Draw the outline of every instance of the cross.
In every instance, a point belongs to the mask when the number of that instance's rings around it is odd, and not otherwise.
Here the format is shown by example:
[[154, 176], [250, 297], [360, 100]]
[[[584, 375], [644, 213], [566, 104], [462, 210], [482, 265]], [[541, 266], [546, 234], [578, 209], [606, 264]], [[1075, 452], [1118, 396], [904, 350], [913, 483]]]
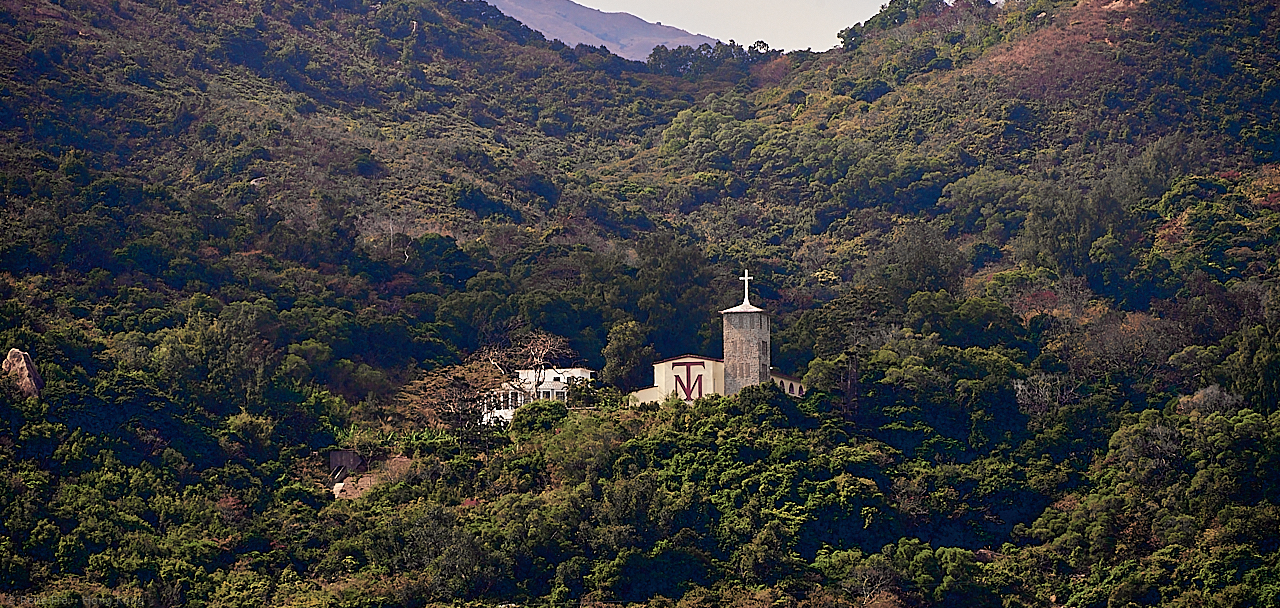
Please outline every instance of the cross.
[[743, 276], [738, 279], [744, 282], [744, 303], [748, 303], [749, 299], [749, 283], [754, 277], [750, 276], [748, 271], [744, 270]]

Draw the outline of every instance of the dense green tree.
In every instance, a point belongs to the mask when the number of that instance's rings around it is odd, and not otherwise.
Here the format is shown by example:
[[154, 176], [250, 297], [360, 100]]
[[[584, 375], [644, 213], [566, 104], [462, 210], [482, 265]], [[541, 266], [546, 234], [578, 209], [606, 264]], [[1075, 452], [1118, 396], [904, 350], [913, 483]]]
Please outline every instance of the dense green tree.
[[608, 341], [602, 354], [606, 363], [601, 372], [601, 379], [605, 382], [624, 388], [635, 388], [645, 385], [647, 368], [647, 364], [652, 362], [655, 357], [654, 349], [648, 344], [640, 324], [633, 320], [628, 320], [614, 325], [609, 332]]

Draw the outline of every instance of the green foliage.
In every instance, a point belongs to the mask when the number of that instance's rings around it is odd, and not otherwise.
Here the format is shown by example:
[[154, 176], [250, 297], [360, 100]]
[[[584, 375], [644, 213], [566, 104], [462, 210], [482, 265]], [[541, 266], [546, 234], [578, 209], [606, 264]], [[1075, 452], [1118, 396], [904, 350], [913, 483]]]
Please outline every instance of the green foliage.
[[781, 51], [773, 50], [763, 41], [758, 41], [746, 49], [732, 41], [727, 44], [716, 41], [715, 45], [703, 44], [696, 48], [688, 46], [679, 46], [672, 50], [663, 45], [655, 46], [647, 60], [647, 68], [654, 73], [694, 78], [720, 72], [728, 72], [739, 77], [752, 65], [774, 60], [782, 55]]
[[602, 354], [605, 364], [601, 372], [601, 379], [605, 382], [622, 387], [636, 388], [642, 386], [645, 381], [646, 364], [651, 363], [655, 356], [653, 347], [647, 344], [641, 325], [632, 319], [614, 325], [609, 331], [607, 342]]
[[537, 433], [545, 433], [557, 427], [559, 423], [567, 417], [569, 412], [563, 402], [542, 400], [529, 403], [518, 410], [511, 424], [511, 432], [520, 437], [527, 439]]
[[[1280, 595], [1276, 459], [1280, 370], [1278, 305], [1277, 18], [1270, 3], [889, 2], [877, 16], [841, 32], [842, 50], [782, 53], [760, 43], [656, 49], [647, 63], [628, 62], [599, 48], [551, 43], [485, 3], [443, 0], [227, 3], [63, 3], [0, 10], [9, 69], [0, 82], [0, 347], [28, 350], [47, 384], [38, 398], [0, 381], [0, 591], [53, 604], [112, 597], [162, 606], [645, 603], [652, 605], [1274, 605]], [[560, 335], [610, 385], [575, 384], [566, 403], [538, 401], [519, 410], [511, 429], [442, 430], [451, 412], [426, 411], [403, 390], [417, 378], [534, 330]], [[620, 391], [646, 384], [653, 360], [690, 353], [720, 355], [718, 309], [736, 303], [738, 267], [759, 275], [751, 297], [774, 313], [774, 364], [805, 376], [810, 391], [800, 402], [771, 385], [632, 411]], [[322, 453], [354, 448], [369, 468], [347, 480], [363, 497], [334, 499]]]

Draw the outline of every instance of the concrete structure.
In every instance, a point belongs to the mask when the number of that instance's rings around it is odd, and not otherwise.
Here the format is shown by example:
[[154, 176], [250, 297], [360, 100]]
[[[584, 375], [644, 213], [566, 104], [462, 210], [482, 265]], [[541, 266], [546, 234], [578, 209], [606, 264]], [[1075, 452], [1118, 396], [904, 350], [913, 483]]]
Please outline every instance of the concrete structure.
[[331, 478], [336, 482], [342, 482], [348, 476], [353, 473], [364, 470], [364, 460], [353, 450], [338, 449], [330, 451], [328, 455]]
[[517, 370], [517, 378], [505, 383], [502, 388], [493, 393], [483, 415], [483, 423], [488, 424], [502, 424], [509, 423], [513, 420], [516, 409], [525, 404], [535, 400], [554, 400], [563, 402], [567, 401], [569, 387], [572, 382], [591, 382], [596, 372], [585, 368], [548, 368], [539, 370]]
[[770, 377], [770, 381], [775, 383], [785, 392], [789, 395], [800, 397], [804, 395], [807, 390], [801, 379], [791, 375], [783, 374], [775, 370], [771, 370]]
[[770, 321], [764, 310], [749, 304], [749, 282], [752, 277], [746, 272], [740, 279], [744, 282], [744, 299], [740, 305], [720, 311], [723, 317], [723, 340], [725, 375], [724, 384], [724, 394], [735, 395], [743, 388], [768, 382], [770, 378]]
[[744, 301], [738, 306], [720, 311], [724, 320], [723, 336], [725, 359], [719, 359], [693, 355], [686, 355], [654, 363], [654, 385], [630, 394], [632, 402], [639, 403], [661, 401], [673, 394], [686, 401], [692, 401], [710, 394], [735, 395], [743, 388], [772, 381], [790, 395], [802, 396], [807, 389], [799, 379], [771, 369], [770, 321], [765, 311], [749, 303], [749, 274], [744, 273]]

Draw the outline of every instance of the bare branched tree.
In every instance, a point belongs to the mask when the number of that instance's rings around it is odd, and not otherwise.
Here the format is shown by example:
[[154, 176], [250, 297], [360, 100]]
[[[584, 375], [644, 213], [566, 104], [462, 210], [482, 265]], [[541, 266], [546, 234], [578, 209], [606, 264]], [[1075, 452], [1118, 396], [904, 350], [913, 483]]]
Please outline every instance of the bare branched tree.
[[[450, 366], [431, 371], [406, 386], [398, 399], [413, 416], [428, 424], [442, 424], [454, 429], [470, 429], [482, 423], [484, 415], [493, 404], [495, 392], [503, 390], [509, 381], [530, 399], [536, 398], [536, 387], [542, 383], [546, 368], [575, 354], [564, 337], [537, 330], [526, 333], [511, 345], [491, 345], [481, 348], [461, 365]], [[531, 387], [513, 381], [519, 369], [535, 369], [535, 381]]]
[[409, 263], [414, 234], [421, 234], [413, 228], [416, 219], [420, 219], [420, 214], [412, 210], [397, 206], [388, 210], [385, 214], [362, 216], [357, 221], [357, 226], [363, 238], [367, 240], [370, 252], [380, 256], [385, 255], [387, 260], [403, 256], [405, 262]]
[[576, 353], [569, 347], [568, 340], [560, 336], [539, 330], [534, 330], [525, 334], [509, 345], [492, 345], [481, 348], [471, 359], [486, 363], [507, 378], [515, 378], [517, 369], [534, 370], [534, 380], [531, 386], [519, 386], [520, 390], [531, 398], [536, 397], [536, 388], [544, 382], [546, 369], [558, 362], [572, 357]]
[[542, 384], [546, 369], [558, 361], [571, 357], [576, 353], [569, 347], [567, 339], [557, 335], [542, 331], [534, 331], [527, 335], [521, 340], [516, 349], [517, 357], [521, 363], [523, 369], [535, 370], [534, 388]]
[[1062, 375], [1040, 373], [1031, 376], [1024, 380], [1015, 378], [1012, 383], [1017, 401], [1023, 412], [1033, 416], [1055, 411], [1062, 406], [1073, 402], [1079, 399], [1079, 384]]
[[1119, 372], [1141, 381], [1149, 381], [1176, 350], [1177, 328], [1174, 323], [1145, 313], [1114, 311], [1092, 321], [1080, 331], [1064, 339], [1065, 352], [1063, 357], [1077, 378], [1095, 380]]
[[882, 564], [863, 564], [856, 567], [842, 584], [853, 597], [858, 606], [865, 608], [896, 606], [900, 605], [894, 592], [897, 582], [897, 574]]
[[501, 389], [506, 377], [486, 363], [474, 360], [460, 365], [444, 367], [429, 373], [405, 386], [398, 399], [414, 417], [427, 424], [442, 424], [454, 429], [464, 430], [473, 428], [481, 424], [486, 407], [493, 391]]

